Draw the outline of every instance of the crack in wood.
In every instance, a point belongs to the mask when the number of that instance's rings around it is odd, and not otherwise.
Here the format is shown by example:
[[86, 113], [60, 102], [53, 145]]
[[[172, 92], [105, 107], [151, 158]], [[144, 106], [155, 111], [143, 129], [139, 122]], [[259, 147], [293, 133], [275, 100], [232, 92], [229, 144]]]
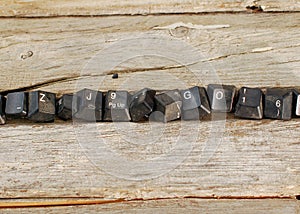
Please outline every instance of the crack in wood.
[[268, 65], [278, 65], [291, 63], [300, 62], [300, 60], [289, 60], [287, 61], [280, 62], [268, 63]]
[[203, 60], [203, 62], [209, 62], [213, 61], [220, 60], [230, 57], [234, 56], [238, 56], [253, 53], [251, 52], [250, 52], [246, 51], [248, 52], [243, 52], [232, 54], [224, 55], [213, 58], [207, 59], [208, 60]]
[[115, 73], [131, 73], [142, 72], [149, 71], [164, 70], [168, 70], [182, 68], [193, 65], [200, 62], [195, 62], [191, 63], [182, 65], [166, 66], [151, 67], [145, 68], [132, 68], [128, 69], [118, 70], [109, 71], [107, 74], [107, 75], [111, 75]]
[[[79, 74], [67, 77], [61, 77], [42, 82], [38, 83], [29, 86], [19, 87], [21, 88], [12, 89], [1, 91], [0, 92], [1, 93], [5, 95], [9, 93], [24, 91], [28, 91], [36, 89], [54, 84], [65, 82], [73, 81], [74, 80], [85, 77], [97, 77], [102, 76], [111, 75], [115, 73], [122, 74], [134, 73], [138, 72], [153, 71], [160, 70], [158, 71], [166, 70], [170, 70], [175, 69], [182, 68], [193, 65], [200, 62], [195, 62], [191, 63], [182, 65], [166, 66], [151, 67], [145, 68], [134, 68], [118, 70], [114, 70], [106, 72], [102, 74]], [[56, 66], [48, 68], [48, 69], [52, 68], [56, 68], [54, 67]]]
[[267, 48], [257, 48], [250, 51], [240, 52], [241, 53], [236, 53], [225, 55], [219, 56], [214, 58], [206, 59], [208, 60], [203, 60], [203, 62], [209, 61], [208, 62], [212, 61], [219, 60], [234, 56], [238, 56], [242, 55], [251, 54], [263, 53], [265, 52], [274, 51], [274, 49], [270, 47], [265, 47]]
[[39, 83], [34, 84], [29, 86], [26, 86], [14, 89], [6, 90], [0, 92], [0, 93], [5, 94], [16, 92], [24, 91], [28, 91], [42, 87], [61, 82], [66, 82], [72, 80], [73, 80], [79, 77], [79, 75], [75, 75], [71, 77], [61, 77], [53, 79]]

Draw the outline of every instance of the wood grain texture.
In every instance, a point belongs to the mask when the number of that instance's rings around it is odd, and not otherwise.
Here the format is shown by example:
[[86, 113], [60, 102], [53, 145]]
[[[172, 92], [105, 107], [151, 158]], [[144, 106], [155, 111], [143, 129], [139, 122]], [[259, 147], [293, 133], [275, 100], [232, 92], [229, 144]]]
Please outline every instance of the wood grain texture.
[[149, 213], [180, 213], [184, 212], [193, 213], [230, 213], [237, 214], [264, 213], [275, 214], [286, 213], [295, 214], [299, 213], [300, 204], [297, 201], [284, 199], [284, 200], [273, 199], [255, 200], [215, 200], [193, 199], [164, 199], [160, 200], [140, 201], [133, 201], [117, 203], [96, 205], [52, 207], [30, 208], [25, 208], [7, 209], [1, 210], [2, 213], [7, 214], [19, 212], [24, 213], [76, 213]]
[[[0, 128], [0, 197], [5, 198], [28, 197], [69, 197], [144, 198], [199, 196], [294, 196], [300, 193], [300, 162], [299, 149], [300, 129], [299, 118], [288, 122], [266, 120], [260, 121], [237, 120], [230, 118], [224, 125], [222, 143], [206, 145], [206, 141], [219, 131], [213, 128], [219, 121], [199, 123], [197, 132], [187, 123], [175, 122], [168, 124], [118, 124], [114, 123], [78, 124], [58, 121], [53, 124], [35, 124], [24, 121], [13, 121]], [[227, 84], [255, 86], [299, 86], [299, 13], [286, 14], [222, 14], [199, 16], [194, 15], [75, 18], [27, 19], [1, 19], [0, 26], [1, 35], [0, 58], [1, 91], [20, 89], [41, 89], [61, 93], [72, 92], [83, 87], [96, 87], [101, 90], [122, 89], [135, 90], [147, 86], [157, 89], [167, 89], [191, 86], [196, 84], [203, 85], [217, 81]], [[127, 38], [140, 37], [141, 34], [167, 37], [171, 40], [180, 41], [199, 49], [204, 56], [201, 61], [192, 62], [188, 71], [187, 66], [163, 57], [150, 57], [144, 56], [125, 61], [114, 68], [119, 74], [119, 79], [111, 79], [111, 69], [99, 74], [97, 69], [82, 73], [91, 60], [113, 45]], [[195, 136], [189, 133], [197, 133], [195, 141], [183, 140], [183, 146], [192, 142], [192, 151], [185, 147], [173, 155], [174, 160], [180, 160], [180, 164], [171, 165], [169, 169], [152, 166], [143, 171], [141, 163], [174, 150], [179, 136], [188, 137]], [[94, 142], [99, 139], [106, 139], [105, 145], [125, 160], [118, 165], [113, 156], [105, 162], [101, 162], [101, 155], [87, 147], [83, 146], [83, 142]], [[211, 70], [197, 70], [195, 65], [210, 65]], [[163, 130], [166, 132], [158, 138], [150, 130]], [[212, 156], [206, 161], [202, 162], [203, 151]], [[127, 174], [142, 169], [141, 174]], [[192, 23], [187, 28], [181, 23]], [[154, 173], [158, 173], [157, 177], [150, 177]], [[86, 137], [84, 141], [78, 142], [82, 137]], [[121, 47], [127, 46], [121, 42]], [[197, 78], [201, 74], [206, 74]]]
[[[174, 82], [165, 80], [172, 77], [178, 79], [187, 85], [201, 84], [205, 85], [219, 80], [225, 84], [233, 84], [237, 86], [299, 86], [299, 71], [300, 65], [299, 52], [300, 48], [298, 39], [300, 35], [299, 28], [300, 14], [295, 13], [270, 15], [262, 14], [208, 15], [204, 16], [188, 15], [177, 16], [129, 17], [79, 18], [29, 19], [2, 19], [0, 26], [1, 31], [0, 66], [2, 83], [0, 89], [2, 91], [25, 87], [35, 86], [56, 92], [76, 91], [76, 84], [81, 83], [87, 87], [91, 87], [94, 83], [102, 90], [110, 88], [127, 87], [126, 82], [134, 81], [130, 89], [135, 90], [149, 84], [158, 89], [165, 89], [174, 88]], [[117, 49], [127, 47], [121, 41], [131, 38], [147, 37], [153, 34], [158, 37], [164, 36], [171, 40], [179, 40], [198, 49], [202, 54], [204, 63], [197, 61], [190, 64], [187, 71], [187, 66], [157, 57], [144, 57], [131, 59], [123, 62], [114, 68], [120, 73], [119, 79], [111, 79], [111, 70], [101, 72], [96, 67], [92, 72], [85, 69], [92, 59], [103, 56], [102, 51], [108, 49], [115, 44], [121, 44]], [[199, 66], [209, 67], [209, 72], [199, 69]], [[155, 82], [147, 80], [143, 75], [149, 75]], [[180, 26], [189, 23], [196, 28]], [[34, 54], [30, 57], [26, 57], [29, 51]], [[156, 79], [158, 72], [163, 78]], [[202, 73], [204, 77], [196, 78]], [[134, 75], [137, 80], [130, 78]], [[181, 87], [177, 83], [175, 87]], [[224, 28], [218, 26], [229, 26]]]
[[[1, 180], [2, 188], [0, 193], [2, 198], [19, 197], [75, 197], [134, 198], [143, 198], [197, 196], [291, 196], [299, 194], [299, 136], [300, 126], [298, 120], [288, 122], [228, 120], [220, 143], [216, 145], [206, 145], [212, 131], [209, 127], [213, 125], [212, 122], [202, 123], [199, 127], [199, 135], [194, 142], [185, 142], [180, 152], [173, 151], [178, 143], [176, 139], [186, 124], [175, 122], [168, 124], [164, 127], [157, 125], [165, 131], [154, 144], [144, 142], [140, 139], [149, 140], [144, 135], [151, 133], [150, 124], [131, 124], [130, 127], [107, 123], [98, 123], [96, 127], [92, 124], [85, 124], [79, 129], [70, 124], [29, 125], [8, 125], [1, 127]], [[167, 168], [161, 168], [160, 164], [154, 166], [146, 164], [156, 157], [160, 157], [168, 152], [181, 162], [176, 161]], [[100, 139], [104, 139], [105, 146], [114, 152], [110, 155], [105, 155], [107, 161], [100, 162], [103, 143]], [[86, 131], [85, 142], [79, 135]], [[88, 147], [94, 142], [98, 143], [99, 147]], [[201, 158], [211, 154], [212, 156], [206, 161]], [[186, 129], [187, 133], [195, 130], [195, 128]], [[192, 152], [187, 145], [191, 143], [193, 147]], [[123, 167], [132, 173], [128, 175]], [[131, 128], [137, 133], [130, 133]], [[132, 165], [138, 161], [140, 165]], [[100, 138], [95, 140], [101, 134]]]
[[276, 0], [262, 0], [258, 1], [248, 0], [204, 0], [200, 1], [190, 0], [175, 0], [165, 1], [159, 0], [145, 1], [141, 0], [119, 1], [100, 1], [94, 0], [90, 1], [78, 0], [73, 1], [63, 0], [52, 1], [46, 0], [42, 1], [36, 0], [3, 0], [0, 4], [0, 16], [16, 16], [20, 17], [49, 16], [60, 16], [85, 15], [89, 16], [98, 15], [130, 15], [143, 14], [143, 15], [167, 13], [190, 13], [213, 12], [236, 12], [247, 11], [246, 6], [261, 6], [264, 11], [299, 11], [300, 7], [300, 3], [299, 0], [288, 0], [284, 1]]

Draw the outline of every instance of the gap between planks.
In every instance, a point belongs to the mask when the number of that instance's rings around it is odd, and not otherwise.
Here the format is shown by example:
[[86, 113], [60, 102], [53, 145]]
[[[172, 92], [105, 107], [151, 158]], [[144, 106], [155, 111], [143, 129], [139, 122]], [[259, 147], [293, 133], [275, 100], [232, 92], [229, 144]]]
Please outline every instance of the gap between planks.
[[140, 198], [127, 199], [123, 198], [117, 199], [90, 198], [82, 197], [84, 198], [44, 198], [8, 199], [4, 199], [4, 201], [0, 199], [0, 209], [7, 208], [19, 208], [40, 207], [44, 207], [67, 206], [91, 205], [109, 204], [116, 203], [125, 203], [141, 201], [151, 201], [174, 200], [192, 199], [203, 200], [265, 200], [269, 199], [280, 200], [288, 200], [286, 199], [295, 200], [297, 197], [285, 196], [227, 196], [220, 196], [210, 197], [202, 196], [204, 197], [198, 196], [187, 196], [185, 197], [177, 197], [155, 198], [150, 198], [146, 199]]
[[115, 17], [135, 17], [144, 16], [142, 17], [150, 16], [154, 16], [158, 17], [163, 16], [168, 16], [189, 15], [195, 15], [199, 16], [214, 15], [229, 15], [227, 14], [236, 15], [244, 15], [256, 13], [257, 14], [262, 14], [260, 13], [268, 14], [272, 15], [272, 14], [276, 15], [277, 14], [299, 14], [300, 12], [300, 11], [265, 11], [261, 12], [243, 11], [213, 11], [211, 12], [185, 12], [163, 13], [158, 13], [144, 14], [140, 13], [132, 14], [108, 14], [86, 15], [64, 15], [42, 16], [16, 16], [18, 15], [10, 16], [0, 16], [0, 19], [45, 19], [66, 18], [95, 18], [100, 17], [98, 18]]

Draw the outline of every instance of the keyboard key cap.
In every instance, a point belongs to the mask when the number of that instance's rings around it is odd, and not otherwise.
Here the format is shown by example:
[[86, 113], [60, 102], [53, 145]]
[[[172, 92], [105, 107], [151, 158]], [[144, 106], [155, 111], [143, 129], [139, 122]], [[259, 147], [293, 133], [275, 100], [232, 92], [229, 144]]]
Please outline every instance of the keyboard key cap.
[[34, 91], [28, 93], [28, 119], [29, 119], [36, 122], [53, 122], [55, 118], [55, 94], [53, 93], [42, 91]]
[[237, 91], [235, 86], [229, 85], [209, 84], [208, 86], [207, 93], [209, 98], [211, 109], [212, 111], [217, 112], [232, 112], [233, 110], [233, 106], [235, 98]]
[[296, 116], [300, 116], [300, 92], [298, 90], [294, 90], [294, 96], [295, 94], [294, 98], [295, 96], [295, 103], [294, 101], [295, 105], [294, 103], [295, 107], [295, 111], [294, 111]]
[[6, 101], [4, 96], [0, 95], [0, 124], [2, 125], [6, 123], [5, 107], [5, 103]]
[[132, 99], [130, 104], [130, 108], [129, 108], [132, 121], [134, 122], [143, 121], [147, 119], [152, 111], [153, 111], [154, 105], [154, 97], [157, 91], [146, 88], [139, 91], [132, 96]]
[[101, 121], [102, 119], [103, 105], [103, 94], [102, 92], [89, 89], [85, 89], [78, 91], [73, 98], [74, 98], [73, 102], [75, 102], [73, 111], [76, 112], [73, 116], [75, 118], [85, 121], [91, 121], [89, 122], [96, 121]]
[[105, 99], [105, 104], [104, 121], [110, 121], [123, 122], [130, 121], [131, 119], [129, 111], [129, 102], [131, 98], [130, 94], [126, 91], [117, 91], [111, 90], [107, 92]]
[[239, 91], [239, 96], [235, 109], [235, 116], [242, 117], [240, 118], [255, 119], [262, 119], [263, 117], [263, 107], [262, 100], [263, 96], [262, 91], [258, 88], [254, 88], [242, 87]]
[[292, 117], [292, 112], [293, 94], [292, 90], [276, 88], [267, 88], [265, 93], [265, 97], [264, 116], [267, 118], [275, 119], [290, 120]]
[[182, 97], [182, 112], [181, 112], [183, 121], [184, 120], [198, 120], [210, 114], [210, 108], [208, 99], [205, 88], [196, 86], [186, 90], [183, 90], [180, 92]]
[[13, 93], [8, 93], [7, 96], [5, 111], [6, 114], [8, 118], [22, 118], [26, 116], [27, 114], [27, 93], [25, 92], [15, 92]]
[[63, 120], [67, 120], [72, 119], [73, 114], [77, 113], [75, 111], [75, 105], [77, 106], [79, 105], [78, 101], [80, 100], [76, 98], [77, 104], [76, 103], [73, 108], [73, 104], [73, 94], [64, 94], [57, 102], [57, 116]]
[[158, 113], [154, 112], [152, 119], [156, 121], [166, 122], [178, 119], [181, 117], [181, 113], [182, 101], [181, 97], [180, 92], [179, 90], [172, 90], [161, 93], [155, 96], [154, 101], [155, 99], [155, 110]]

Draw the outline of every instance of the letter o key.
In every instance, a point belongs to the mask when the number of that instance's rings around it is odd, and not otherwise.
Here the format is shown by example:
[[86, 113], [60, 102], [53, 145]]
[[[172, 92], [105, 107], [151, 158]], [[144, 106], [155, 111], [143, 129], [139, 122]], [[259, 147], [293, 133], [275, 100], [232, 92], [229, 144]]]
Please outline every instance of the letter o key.
[[217, 91], [216, 94], [216, 99], [219, 100], [223, 99], [224, 95], [223, 91]]

